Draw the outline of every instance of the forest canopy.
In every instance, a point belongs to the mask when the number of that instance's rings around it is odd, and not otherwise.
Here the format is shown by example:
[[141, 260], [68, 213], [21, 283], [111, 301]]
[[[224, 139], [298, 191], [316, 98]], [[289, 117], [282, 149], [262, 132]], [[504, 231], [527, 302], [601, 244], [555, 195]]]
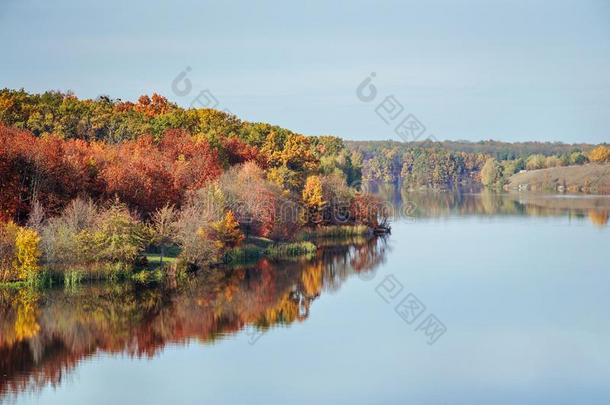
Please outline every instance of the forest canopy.
[[4, 217], [22, 219], [28, 215], [33, 200], [37, 199], [54, 213], [80, 194], [97, 199], [107, 199], [116, 196], [140, 213], [148, 214], [166, 204], [180, 204], [188, 193], [219, 177], [223, 171], [236, 164], [252, 161], [265, 170], [267, 178], [287, 191], [300, 193], [308, 174], [341, 175], [349, 185], [359, 178], [359, 170], [352, 165], [350, 156], [341, 139], [329, 136], [314, 137], [301, 135], [271, 124], [245, 122], [232, 115], [212, 109], [183, 109], [159, 95], [141, 96], [136, 103], [102, 96], [94, 100], [82, 100], [70, 93], [50, 92], [39, 94], [5, 89], [0, 91], [0, 136], [3, 197], [0, 203], [0, 211]]
[[[152, 247], [160, 249], [162, 258], [166, 248], [177, 248], [181, 259], [189, 265], [204, 266], [220, 262], [231, 251], [259, 241], [289, 243], [302, 231], [332, 226], [343, 227], [342, 232], [368, 232], [380, 224], [382, 209], [376, 198], [362, 194], [349, 186], [360, 182], [360, 168], [352, 163], [351, 154], [340, 138], [329, 136], [307, 136], [270, 124], [245, 122], [231, 114], [211, 109], [183, 109], [157, 94], [141, 96], [136, 103], [103, 97], [84, 101], [69, 93], [51, 92], [36, 94], [5, 89], [0, 96], [0, 281], [29, 280], [40, 274], [41, 264], [71, 266], [109, 263], [133, 265], [140, 261], [144, 251]], [[303, 242], [270, 251], [310, 252], [313, 244]]]

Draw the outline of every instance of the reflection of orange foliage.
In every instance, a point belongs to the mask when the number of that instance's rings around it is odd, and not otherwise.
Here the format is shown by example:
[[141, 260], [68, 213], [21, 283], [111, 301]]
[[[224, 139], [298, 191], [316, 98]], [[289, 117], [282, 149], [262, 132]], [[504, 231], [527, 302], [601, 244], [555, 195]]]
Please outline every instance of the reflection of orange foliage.
[[301, 280], [304, 288], [304, 292], [308, 297], [312, 297], [316, 296], [320, 294], [322, 288], [323, 276], [323, 270], [322, 263], [318, 262], [307, 266], [303, 272], [301, 276]]
[[289, 324], [297, 320], [301, 320], [299, 316], [299, 302], [294, 299], [289, 293], [286, 293], [276, 305], [266, 310], [263, 316], [263, 322], [265, 325], [284, 324]]
[[608, 224], [609, 214], [607, 210], [589, 210], [588, 214], [590, 219], [593, 224], [600, 226], [604, 226]]
[[25, 341], [37, 335], [41, 329], [37, 319], [38, 318], [37, 295], [34, 291], [26, 289], [17, 292], [4, 291], [3, 295], [0, 299], [0, 305], [5, 307], [0, 309], [0, 346], [5, 346], [10, 347], [22, 341]]
[[[62, 377], [80, 361], [96, 352], [124, 353], [130, 356], [153, 356], [168, 343], [184, 344], [193, 339], [206, 343], [240, 331], [247, 325], [263, 328], [303, 321], [308, 317], [310, 306], [324, 287], [336, 288], [355, 271], [348, 263], [355, 261], [362, 265], [363, 272], [379, 261], [379, 252], [372, 254], [366, 249], [380, 250], [376, 243], [366, 243], [355, 249], [345, 246], [336, 250], [331, 248], [314, 262], [286, 262], [278, 263], [264, 259], [255, 268], [242, 268], [229, 271], [211, 271], [191, 279], [183, 286], [167, 291], [161, 289], [137, 290], [130, 285], [85, 287], [69, 294], [59, 291], [46, 291], [44, 298], [27, 291], [0, 290], [0, 373], [6, 376], [0, 383], [0, 398], [9, 391], [17, 391], [59, 384]], [[360, 255], [368, 256], [362, 261], [356, 258]]]
[[28, 339], [36, 335], [39, 331], [40, 327], [37, 321], [37, 310], [35, 300], [35, 298], [31, 292], [24, 290], [19, 292], [19, 300], [17, 312], [17, 317], [14, 328], [15, 330], [15, 337], [17, 341]]
[[350, 264], [356, 272], [361, 273], [359, 272], [365, 273], [375, 268], [383, 260], [385, 252], [385, 240], [381, 239], [371, 239], [369, 242], [360, 246], [356, 247], [356, 253], [351, 258]]

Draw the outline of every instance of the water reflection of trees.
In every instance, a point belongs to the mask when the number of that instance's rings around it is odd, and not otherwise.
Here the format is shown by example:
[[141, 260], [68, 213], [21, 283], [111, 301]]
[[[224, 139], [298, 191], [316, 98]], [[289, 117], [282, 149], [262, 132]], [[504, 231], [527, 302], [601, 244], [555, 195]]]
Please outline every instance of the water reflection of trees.
[[192, 340], [209, 343], [238, 332], [248, 325], [262, 330], [305, 320], [309, 316], [311, 304], [325, 291], [337, 290], [345, 280], [353, 274], [373, 271], [384, 259], [386, 244], [384, 239], [368, 239], [354, 239], [343, 244], [329, 243], [321, 249], [314, 260], [275, 263], [264, 259], [254, 267], [238, 268], [228, 271], [209, 271], [184, 280], [175, 288], [142, 289], [131, 285], [91, 285], [68, 291], [59, 290], [41, 291], [0, 289], [0, 399], [9, 394], [61, 383], [63, 377], [81, 361], [99, 352], [125, 354], [135, 357], [152, 357], [168, 344], [184, 344]]
[[399, 198], [395, 197], [387, 201], [393, 201], [392, 211], [399, 217], [405, 217], [405, 211], [403, 207], [408, 203], [410, 207], [409, 216], [415, 218], [430, 218], [458, 216], [534, 216], [539, 217], [566, 216], [580, 218], [589, 218], [594, 225], [605, 226], [608, 222], [608, 214], [610, 210], [610, 196], [582, 196], [556, 195], [529, 193], [498, 193], [486, 190], [479, 192], [441, 191], [431, 192], [410, 192], [398, 190]]

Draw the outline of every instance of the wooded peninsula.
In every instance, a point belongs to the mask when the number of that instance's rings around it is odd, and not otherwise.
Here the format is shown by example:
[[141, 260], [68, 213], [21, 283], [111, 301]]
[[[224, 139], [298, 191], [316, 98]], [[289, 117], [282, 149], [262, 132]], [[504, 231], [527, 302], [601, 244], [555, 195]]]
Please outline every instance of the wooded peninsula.
[[[184, 109], [157, 94], [141, 96], [136, 103], [102, 96], [94, 100], [79, 99], [73, 94], [52, 91], [35, 95], [22, 90], [2, 89], [0, 95], [0, 282], [45, 283], [54, 280], [68, 284], [87, 279], [112, 279], [159, 280], [178, 271], [207, 267], [250, 258], [307, 255], [316, 251], [315, 237], [368, 235], [388, 229], [388, 213], [382, 200], [362, 191], [361, 184], [370, 181], [396, 183], [409, 188], [443, 188], [471, 184], [500, 189], [508, 185], [513, 175], [543, 169], [597, 166], [610, 162], [610, 148], [606, 145], [548, 143], [456, 142], [348, 142], [334, 136], [306, 136], [271, 124], [245, 122], [226, 112], [210, 109]], [[587, 183], [585, 172], [583, 182], [566, 191], [603, 192], [603, 188], [593, 178]], [[559, 180], [555, 179], [548, 187], [558, 187]]]

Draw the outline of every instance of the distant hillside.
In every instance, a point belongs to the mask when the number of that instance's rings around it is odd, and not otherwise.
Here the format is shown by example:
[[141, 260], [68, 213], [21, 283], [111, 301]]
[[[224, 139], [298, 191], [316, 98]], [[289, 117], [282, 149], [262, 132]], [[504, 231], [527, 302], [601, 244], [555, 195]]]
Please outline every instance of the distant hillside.
[[558, 167], [537, 170], [533, 170], [515, 174], [509, 178], [506, 188], [514, 190], [551, 191], [590, 192], [604, 194], [610, 194], [610, 164], [585, 164], [587, 165]]

